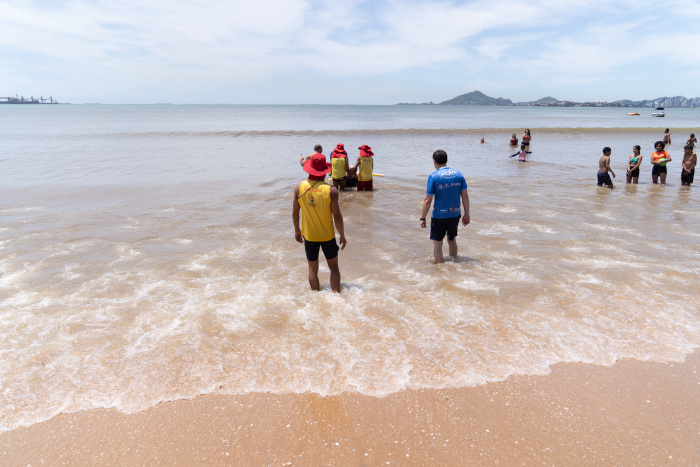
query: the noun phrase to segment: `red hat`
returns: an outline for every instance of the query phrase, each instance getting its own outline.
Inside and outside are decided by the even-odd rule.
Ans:
[[[303,166],[303,170],[313,176],[323,176],[333,170],[331,164],[326,162],[325,154],[316,153],[310,158],[306,160]]]
[[[336,147],[331,154],[331,158],[336,157],[336,158],[343,157],[347,157],[347,153],[344,148],[343,144],[339,143]]]
[[[368,145],[364,145],[357,148],[360,150],[360,156],[363,157],[370,157],[374,155],[371,149]]]

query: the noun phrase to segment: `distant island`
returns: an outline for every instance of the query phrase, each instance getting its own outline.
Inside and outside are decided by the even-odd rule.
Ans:
[[[553,107],[631,107],[638,108],[642,107],[689,108],[693,108],[700,107],[700,97],[691,98],[687,98],[683,96],[667,97],[661,97],[654,99],[636,101],[628,100],[620,100],[612,102],[599,101],[595,102],[577,102],[565,100],[559,100],[553,97],[548,96],[531,102],[522,102],[514,103],[509,99],[499,97],[495,98],[486,95],[479,91],[474,91],[469,93],[463,94],[452,99],[435,104],[432,102],[419,104],[405,103],[400,103],[396,105],[449,105],[472,106],[530,106]]]

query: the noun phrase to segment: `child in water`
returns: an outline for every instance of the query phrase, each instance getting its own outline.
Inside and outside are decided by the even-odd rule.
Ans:
[[[511,157],[519,156],[518,162],[526,162],[527,160],[526,159],[527,155],[532,153],[532,151],[526,151],[526,146],[524,142],[522,145],[521,143],[521,150],[510,156]]]
[[[606,146],[603,150],[603,156],[599,160],[599,170],[597,176],[598,181],[597,186],[600,187],[604,185],[613,190],[613,184],[609,174],[611,172],[614,179],[616,175],[610,166],[611,148]]]
[[[510,147],[517,147],[518,143],[518,139],[516,133],[512,133],[512,136],[510,142]]]
[[[654,166],[652,170],[652,178],[653,184],[658,184],[659,180],[662,185],[666,184],[667,169],[666,164],[672,160],[668,152],[664,150],[666,144],[662,141],[657,141],[655,144],[656,151],[651,154],[651,162]]]

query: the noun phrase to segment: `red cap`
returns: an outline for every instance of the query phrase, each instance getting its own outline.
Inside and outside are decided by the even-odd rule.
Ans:
[[[303,166],[303,170],[313,176],[322,176],[332,171],[332,167],[330,163],[327,163],[325,155],[317,153],[310,158],[306,160]]]
[[[374,155],[371,149],[368,145],[364,145],[357,148],[360,150],[360,156],[363,157],[370,157]]]

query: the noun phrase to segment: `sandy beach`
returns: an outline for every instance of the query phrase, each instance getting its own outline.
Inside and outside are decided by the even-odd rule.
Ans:
[[[400,392],[383,398],[349,394],[324,398],[313,394],[253,394],[234,396],[209,395],[187,400],[163,403],[142,412],[126,415],[113,410],[95,410],[57,416],[50,421],[0,434],[0,464],[5,465],[335,465],[462,465],[466,464],[545,465],[696,465],[700,460],[700,412],[699,381],[700,354],[694,353],[683,364],[664,364],[627,360],[610,367],[573,363],[555,365],[548,376],[515,376],[504,381],[471,388]]]

